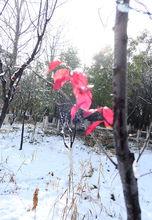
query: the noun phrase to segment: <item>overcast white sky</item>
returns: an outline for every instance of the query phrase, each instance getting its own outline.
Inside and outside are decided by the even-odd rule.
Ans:
[[[112,29],[114,25],[115,15],[115,0],[68,0],[66,4],[59,9],[59,13],[60,21],[64,23],[66,32],[66,38],[70,40],[72,45],[78,49],[81,58],[84,62],[88,64],[91,60],[91,58],[103,48],[107,45],[113,46],[113,31]],[[130,10],[130,17],[129,21],[128,32],[129,36],[135,36],[146,28],[152,31],[152,22],[147,15],[143,15],[132,10]],[[152,12],[152,0],[139,0],[142,2],[148,7],[148,10]],[[143,6],[136,3],[138,0],[131,0],[131,5],[136,8],[144,10],[146,9]],[[100,11],[100,16],[98,15]]]

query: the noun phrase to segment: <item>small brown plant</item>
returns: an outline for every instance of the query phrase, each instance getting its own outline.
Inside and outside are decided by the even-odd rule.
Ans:
[[[38,194],[39,190],[40,189],[36,188],[34,193],[33,196],[33,206],[32,210],[36,210],[36,209],[38,205]]]

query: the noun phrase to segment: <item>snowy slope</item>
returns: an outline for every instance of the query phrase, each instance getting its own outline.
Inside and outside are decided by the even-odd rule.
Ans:
[[[44,135],[40,128],[37,129],[34,143],[29,143],[31,139],[33,127],[27,124],[24,139],[23,151],[19,151],[20,137],[21,130],[19,125],[15,125],[15,128],[9,127],[4,127],[0,133],[0,209],[0,220],[41,220],[82,219],[90,220],[99,219],[108,220],[113,219],[117,220],[122,219],[126,219],[125,210],[121,185],[119,178],[118,172],[104,155],[100,155],[94,152],[83,144],[80,140],[76,140],[71,153],[66,149],[60,136],[48,136]],[[140,174],[139,181],[140,201],[142,209],[142,220],[152,220],[152,174],[142,175],[149,172],[152,167],[152,152],[146,151],[140,162]],[[35,198],[38,200],[34,209],[33,196],[36,189],[38,189],[38,193]]]

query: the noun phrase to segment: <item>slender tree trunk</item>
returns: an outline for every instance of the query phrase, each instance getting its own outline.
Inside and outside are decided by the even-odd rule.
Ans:
[[[9,108],[9,105],[12,100],[14,95],[13,90],[13,83],[11,80],[9,87],[9,89],[7,95],[6,94],[6,87],[5,89],[4,87],[3,90],[3,100],[2,109],[0,115],[0,128],[1,128],[5,119],[7,112]],[[5,86],[3,83],[3,82],[6,83],[3,81],[2,83],[2,87],[4,86],[5,87]]]
[[[21,138],[19,151],[20,150],[24,149],[23,148],[24,132],[25,118],[26,111],[24,111],[23,116],[22,125]]]
[[[114,134],[116,154],[118,163],[118,167],[122,183],[123,190],[126,207],[127,213],[127,220],[141,220],[141,212],[139,202],[138,192],[137,179],[135,178],[133,170],[134,154],[130,152],[128,145],[127,122],[127,94],[126,90],[127,86],[127,31],[128,13],[119,11],[117,7],[116,12],[116,17],[114,31],[114,59],[113,82],[114,104]],[[124,4],[128,5],[130,0],[124,0]]]

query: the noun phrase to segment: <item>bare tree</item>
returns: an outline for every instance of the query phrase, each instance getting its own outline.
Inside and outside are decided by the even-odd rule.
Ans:
[[[55,28],[54,27],[54,31],[48,35],[46,36],[45,41],[45,50],[44,57],[45,55],[45,60],[51,62],[49,61],[53,61],[57,56],[58,58],[60,54],[65,44],[66,44],[64,40],[63,31],[64,27],[63,26],[59,26]]]
[[[2,106],[0,118],[0,128],[2,125],[10,103],[13,99],[17,87],[25,70],[30,63],[36,58],[36,56],[40,51],[42,43],[46,30],[46,29],[50,22],[57,7],[58,0],[46,0],[44,1],[40,0],[38,5],[37,3],[35,8],[31,1],[17,0],[13,0],[15,1],[8,2],[5,8],[6,11],[0,19],[0,27],[1,31],[0,40],[4,42],[5,47],[3,50],[1,46],[1,61],[0,76],[2,88]],[[15,25],[13,24],[15,20]],[[26,52],[29,51],[29,53]]]
[[[127,130],[127,94],[126,90],[127,86],[127,28],[128,16],[129,0],[124,0],[123,3],[118,1],[116,12],[116,17],[114,31],[115,38],[114,41],[114,60],[113,81],[114,103],[114,133],[116,154],[118,163],[118,167],[122,183],[123,190],[124,196],[127,212],[127,220],[141,220],[141,212],[139,203],[138,192],[137,179],[135,178],[133,170],[134,154],[130,152],[128,145]],[[119,6],[124,6],[122,7],[126,9],[123,11]]]

